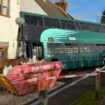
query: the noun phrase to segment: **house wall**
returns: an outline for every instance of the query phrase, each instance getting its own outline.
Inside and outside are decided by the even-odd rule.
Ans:
[[[21,6],[20,7],[21,11],[32,13],[33,13],[39,14],[46,15],[48,14],[37,4],[35,0],[21,0]]]
[[[17,41],[18,30],[18,26],[15,21],[18,16],[19,18],[20,10],[20,5],[18,0],[11,0],[10,3],[10,17],[2,16],[0,14],[0,43],[3,43],[8,42],[9,47],[8,48],[8,58],[10,59],[11,58],[15,58],[16,56],[17,47],[17,43],[16,39]]]

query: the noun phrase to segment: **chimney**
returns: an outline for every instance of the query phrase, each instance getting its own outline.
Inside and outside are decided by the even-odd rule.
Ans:
[[[68,4],[67,6],[67,0],[59,0],[59,2],[57,2],[54,4],[60,7],[66,12],[67,12],[67,8]]]

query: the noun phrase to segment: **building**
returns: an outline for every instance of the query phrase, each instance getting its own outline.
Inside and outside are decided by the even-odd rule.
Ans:
[[[18,26],[15,21],[16,18],[19,17],[20,11],[20,5],[18,0],[0,0],[0,58],[14,58],[16,57],[17,41]]]
[[[46,15],[56,17],[68,18],[72,18],[72,16],[70,16],[67,12],[67,4],[64,0],[64,2],[58,2],[54,4],[47,0],[0,0],[0,58],[10,58],[8,59],[16,58],[17,54],[17,43],[18,31],[19,27],[16,23],[16,18],[20,16],[20,12],[22,11],[31,13],[38,14]]]

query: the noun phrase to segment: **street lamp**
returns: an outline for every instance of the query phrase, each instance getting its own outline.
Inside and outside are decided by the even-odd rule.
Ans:
[[[15,21],[16,21],[17,25],[19,25],[21,37],[22,39],[23,51],[23,57],[26,58],[26,53],[25,50],[26,52],[25,48],[26,50],[25,45],[25,41],[23,33],[23,24],[25,23],[25,19],[22,17],[17,17]]]
[[[24,24],[25,23],[25,19],[21,17],[17,17],[16,19],[16,23],[20,26]]]

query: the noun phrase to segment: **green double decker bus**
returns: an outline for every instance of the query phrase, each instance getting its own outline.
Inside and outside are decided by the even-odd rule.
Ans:
[[[25,49],[26,57],[31,58],[35,55],[40,59],[45,59],[49,61],[61,61],[63,64],[65,69],[72,69],[88,67],[94,67],[103,65],[103,60],[105,56],[105,25],[81,21],[75,20],[58,18],[40,15],[27,13],[22,11],[21,16],[25,19],[25,23],[22,27],[22,34],[19,36],[18,41],[19,45],[21,46],[22,41],[24,40],[25,44]]]

